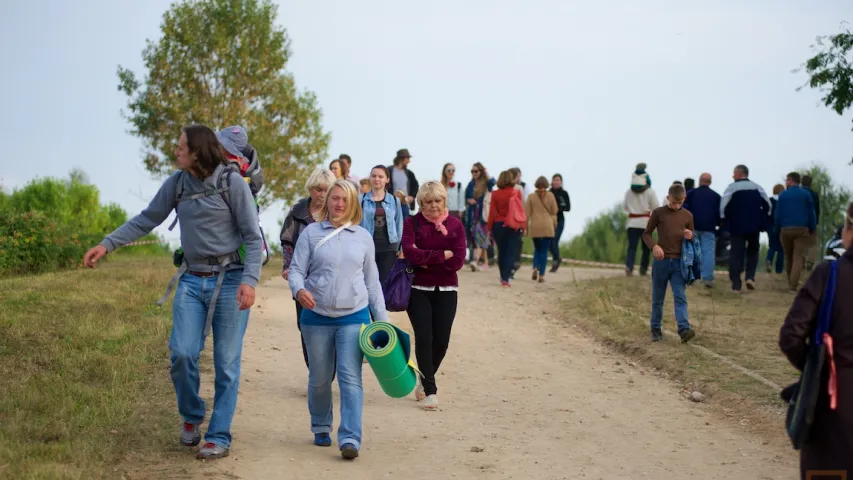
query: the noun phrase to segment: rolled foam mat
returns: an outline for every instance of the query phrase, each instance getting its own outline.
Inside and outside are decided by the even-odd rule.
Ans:
[[[417,377],[420,373],[410,359],[411,343],[409,335],[389,322],[379,321],[362,326],[359,339],[360,347],[372,369],[383,391],[392,398],[401,398],[411,394],[417,383]]]

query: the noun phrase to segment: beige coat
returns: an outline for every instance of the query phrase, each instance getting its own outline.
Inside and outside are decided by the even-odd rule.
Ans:
[[[546,191],[542,197],[536,192],[529,195],[526,200],[525,209],[528,221],[528,225],[527,236],[534,238],[553,238],[555,235],[555,229],[557,222],[558,205],[555,196],[550,191]]]

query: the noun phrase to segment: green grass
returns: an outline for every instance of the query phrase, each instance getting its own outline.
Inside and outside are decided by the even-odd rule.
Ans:
[[[567,322],[578,325],[606,344],[663,372],[689,389],[698,389],[730,414],[749,418],[751,424],[778,429],[780,420],[779,414],[784,406],[778,396],[779,392],[697,349],[682,345],[678,339],[667,335],[665,342],[651,343],[649,336],[649,323],[651,288],[650,279],[641,277],[620,278],[577,283],[577,292],[563,302]],[[698,336],[693,341],[783,387],[796,380],[798,374],[780,352],[777,344],[779,330],[794,296],[787,293],[787,285],[780,277],[758,274],[758,290],[737,296],[729,292],[727,279],[718,274],[717,289],[710,290],[698,283],[688,289],[689,319]],[[676,331],[671,291],[667,291],[663,321],[664,330]]]
[[[174,434],[179,423],[170,380],[167,344],[170,326],[170,304],[160,308],[152,305],[162,293],[173,270],[167,256],[119,256],[93,270],[80,270],[32,276],[14,277],[0,280],[0,393],[0,478],[63,478],[72,479],[113,478],[117,467],[130,452],[135,455],[177,450]]]

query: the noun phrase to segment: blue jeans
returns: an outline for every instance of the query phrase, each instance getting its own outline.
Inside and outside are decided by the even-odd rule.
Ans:
[[[200,382],[198,364],[199,357],[205,343],[204,329],[207,313],[218,276],[203,278],[186,273],[180,279],[173,302],[173,323],[169,345],[171,352],[171,376],[176,393],[178,409],[185,422],[193,424],[202,424],[206,410],[205,402],[199,395]],[[230,428],[237,401],[243,341],[249,317],[249,310],[239,310],[237,295],[243,273],[242,269],[227,271],[216,303],[212,324],[215,382],[214,405],[204,440],[230,449],[231,437]]]
[[[559,246],[561,237],[565,226],[565,220],[559,221],[555,231],[555,236],[552,240],[550,247],[551,257],[552,255],[552,261],[554,265],[559,265],[561,261],[561,255]]]
[[[331,433],[333,422],[332,380],[336,369],[341,399],[341,418],[338,434],[337,444],[341,446],[348,443],[353,444],[358,450],[361,446],[362,432],[363,389],[362,382],[362,361],[363,355],[359,346],[360,324],[345,325],[301,325],[309,357],[308,402],[312,433]]]
[[[496,222],[493,226],[493,232],[498,250],[498,260],[501,282],[509,282],[515,260],[516,253],[521,235],[520,231],[511,229],[505,226],[503,222]]]
[[[544,275],[547,265],[549,249],[550,249],[553,242],[553,238],[534,238],[533,241],[534,246],[533,267],[534,269],[538,270],[540,275]]]
[[[686,285],[682,275],[680,258],[666,258],[662,260],[654,260],[652,268],[652,305],[650,325],[652,329],[660,329],[662,325],[663,307],[667,287],[667,283],[671,285],[674,297],[675,311],[675,316],[679,332],[691,327],[688,321],[688,313],[686,293]]]
[[[772,264],[775,256],[775,272],[780,275],[784,270],[784,253],[780,237],[780,232],[778,231],[772,230],[768,232],[769,242],[766,262]]]
[[[716,235],[714,231],[696,231],[695,234],[700,243],[702,259],[701,270],[702,280],[706,282],[714,282],[715,261]]]

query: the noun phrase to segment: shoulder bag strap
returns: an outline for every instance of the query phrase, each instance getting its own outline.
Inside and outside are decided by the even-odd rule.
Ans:
[[[814,344],[820,346],[823,342],[823,333],[828,332],[830,327],[832,310],[833,309],[836,286],[838,266],[838,261],[836,260],[831,263],[829,275],[819,309],[817,326],[815,331]]]
[[[351,222],[347,222],[334,230],[319,241],[315,247],[315,251],[332,238],[341,232],[342,230],[351,226]]]

